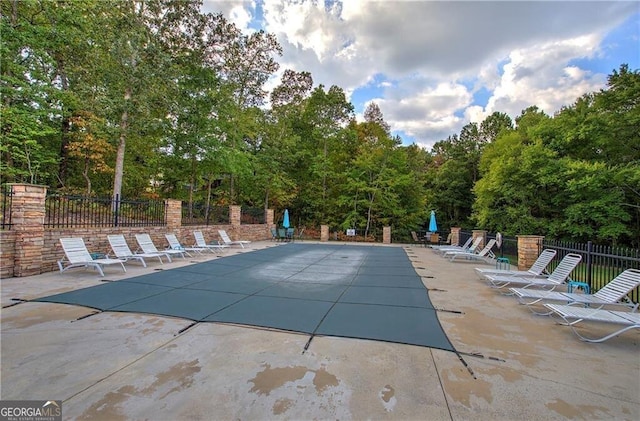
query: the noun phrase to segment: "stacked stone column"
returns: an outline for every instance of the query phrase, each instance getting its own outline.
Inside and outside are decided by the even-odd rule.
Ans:
[[[459,227],[452,227],[451,230],[451,239],[450,244],[453,245],[461,245],[460,242],[460,236],[461,228]]]
[[[528,270],[533,264],[538,257],[541,251],[541,246],[544,238],[543,236],[529,235],[517,236],[518,244],[518,270]]]
[[[182,218],[182,201],[178,200],[170,199],[165,199],[166,209],[166,215],[167,230],[171,232],[178,230],[182,226],[181,222]]]
[[[43,260],[45,206],[46,190],[45,186],[22,184],[15,184],[11,186],[12,200],[11,215],[13,227],[16,234],[15,239],[14,276],[19,277],[35,275],[41,273],[40,267]]]
[[[390,226],[386,226],[384,227],[383,228],[383,244],[390,244],[391,242],[391,228]]]
[[[232,226],[240,226],[241,224],[241,206],[235,205],[230,205],[230,222]]]
[[[484,246],[486,244],[487,232],[486,230],[473,230],[472,232],[472,236],[474,243],[476,239],[476,238],[481,237],[482,239],[478,246],[478,250],[481,250]]]
[[[320,240],[323,242],[325,242],[329,241],[329,226],[327,225],[321,225],[321,236]]]

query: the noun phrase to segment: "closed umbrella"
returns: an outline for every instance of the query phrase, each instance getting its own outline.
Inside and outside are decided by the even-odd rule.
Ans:
[[[436,220],[435,211],[432,210],[431,213],[429,225],[429,232],[436,233],[438,230]]]
[[[290,225],[289,214],[288,209],[285,209],[283,219],[283,226],[286,230],[285,235],[287,241],[291,240],[293,236],[291,231],[289,229]]]

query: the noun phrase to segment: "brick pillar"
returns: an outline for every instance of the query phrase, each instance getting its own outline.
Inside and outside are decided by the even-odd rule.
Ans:
[[[324,242],[328,241],[329,239],[329,226],[327,225],[321,225],[321,236],[320,240]]]
[[[391,242],[391,227],[389,226],[384,226],[383,229],[383,244],[390,244]]]
[[[274,226],[275,225],[274,220],[274,210],[272,209],[267,209],[265,215],[265,219],[266,225],[270,228]]]
[[[230,205],[229,211],[230,213],[230,222],[232,226],[237,226],[241,225],[241,206],[235,205]]]
[[[452,227],[451,230],[451,235],[452,233],[450,245],[461,245],[460,242],[460,237],[461,227]]]
[[[170,199],[165,200],[166,207],[166,211],[167,231],[174,231],[181,227],[182,201],[178,200]]]
[[[517,236],[518,256],[518,270],[528,270],[533,264],[540,254],[542,241],[543,241],[544,236],[528,235],[523,235],[521,236]]]
[[[272,230],[277,228],[274,222],[274,210],[272,209],[266,209],[265,212],[265,221],[267,228],[267,234],[266,234],[268,238],[272,238],[273,236],[271,229]]]
[[[11,185],[12,195],[11,215],[15,239],[14,276],[21,277],[40,274],[43,258],[42,253],[44,246],[44,228],[45,208],[46,186],[19,184]]]
[[[487,242],[486,237],[487,239],[487,231],[485,230],[472,230],[472,235],[473,241],[475,241],[477,237],[482,237],[483,240],[479,243],[478,248],[478,250],[481,250]]]

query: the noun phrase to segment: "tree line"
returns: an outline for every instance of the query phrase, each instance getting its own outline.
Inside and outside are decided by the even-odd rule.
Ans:
[[[356,228],[370,234],[389,224],[397,234],[422,228],[434,209],[441,227],[481,228],[509,235],[538,234],[560,239],[640,246],[640,73],[623,64],[609,75],[606,89],[584,95],[551,116],[532,105],[514,119],[497,111],[480,123],[469,123],[458,133],[436,143],[431,151],[413,145],[403,146],[374,102],[367,107],[363,122],[356,121],[353,106],[340,86],[315,85],[311,73],[285,70],[277,87],[268,93],[264,84],[278,71],[281,48],[273,35],[262,31],[246,35],[219,14],[202,14],[199,2],[164,0],[87,0],[82,2],[37,0],[0,0],[1,16],[0,120],[2,182],[41,183],[58,192],[103,196],[172,198],[212,206],[232,204],[277,209],[276,219],[288,207],[294,226],[328,224],[334,229]]]

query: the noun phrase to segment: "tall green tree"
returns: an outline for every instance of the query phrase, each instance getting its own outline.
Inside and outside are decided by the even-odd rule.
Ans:
[[[297,131],[300,135],[299,148],[295,155],[298,161],[300,188],[299,202],[297,207],[305,210],[309,219],[326,223],[331,207],[331,199],[335,197],[333,193],[339,184],[340,168],[345,164],[344,157],[351,142],[351,135],[345,126],[354,118],[353,105],[347,101],[344,91],[336,86],[331,86],[325,93],[324,86],[320,85],[314,89],[306,103],[301,124]]]

